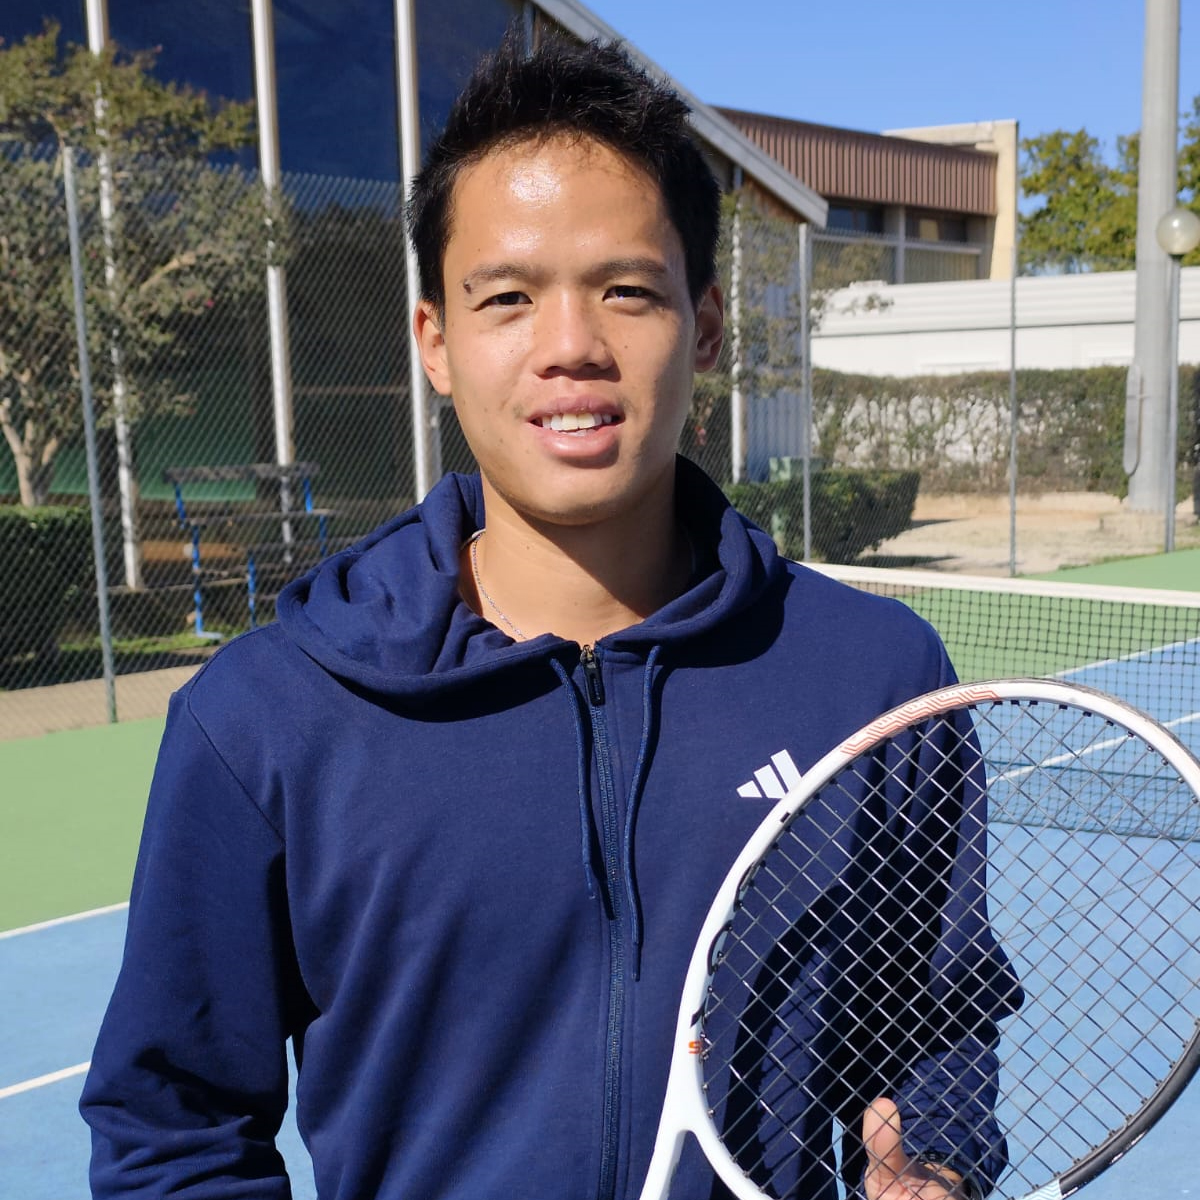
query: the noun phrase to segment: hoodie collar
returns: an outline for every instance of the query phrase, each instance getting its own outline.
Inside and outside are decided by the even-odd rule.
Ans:
[[[326,669],[369,690],[391,696],[428,697],[554,652],[569,644],[551,634],[518,643],[470,610],[459,595],[459,564],[461,544],[485,522],[480,477],[451,474],[442,478],[421,504],[380,527],[357,544],[329,558],[283,590],[277,603],[280,625],[289,638]],[[698,552],[698,578],[689,590],[642,622],[602,639],[604,647],[646,651],[654,644],[668,645],[701,635],[752,603],[784,567],[769,537],[734,511],[719,488],[690,460],[677,459],[677,504]]]

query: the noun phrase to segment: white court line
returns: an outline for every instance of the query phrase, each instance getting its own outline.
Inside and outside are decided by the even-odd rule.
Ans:
[[[52,919],[23,927],[0,931],[0,940],[40,931],[61,925],[108,914],[127,909],[128,901]]]
[[[1068,762],[1081,760],[1089,755],[1110,749],[1123,743],[1127,736],[1122,734],[1112,738],[1091,743],[1082,750],[1069,750],[1060,755],[1053,756],[1039,763],[1009,770],[998,775],[993,782],[1010,782],[1028,775],[1041,768],[1052,767]],[[1164,728],[1169,730],[1200,719],[1200,713],[1193,713],[1162,723]]]
[[[1192,647],[1199,639],[1192,638],[1172,643],[1149,647],[1138,651],[1133,651],[1128,654],[1064,669],[1055,673],[1055,678],[1069,679],[1073,676],[1089,671],[1109,666],[1118,666],[1125,663],[1153,657],[1154,655],[1170,653],[1182,648]]]
[[[0,1095],[1,1100],[70,1078],[84,1074],[91,1066],[89,1061],[54,1072],[1,1088]]]

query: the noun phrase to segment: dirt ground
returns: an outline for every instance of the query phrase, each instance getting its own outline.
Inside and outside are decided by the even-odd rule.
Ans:
[[[1039,574],[1114,558],[1160,553],[1164,548],[1164,520],[1161,515],[1133,512],[1116,497],[1094,493],[1069,493],[1018,497],[1016,527],[1017,573]],[[1010,510],[1008,496],[931,495],[918,497],[912,529],[882,544],[874,555],[861,560],[889,565],[925,566],[953,572],[987,575],[1008,575],[1010,566]],[[1177,508],[1175,542],[1177,550],[1200,546],[1200,530],[1190,497]]]

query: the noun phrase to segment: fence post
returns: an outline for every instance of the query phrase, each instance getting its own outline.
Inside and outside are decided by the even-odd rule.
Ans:
[[[276,464],[284,466],[295,462],[294,437],[294,406],[286,275],[283,265],[275,261],[274,223],[281,182],[274,44],[273,7],[271,0],[252,0],[251,9],[260,174],[267,206],[268,262],[266,273],[271,384]],[[291,507],[290,483],[286,477],[280,477],[280,503],[286,511]],[[289,550],[294,536],[290,521],[282,524],[283,539]]]
[[[731,458],[730,471],[732,483],[742,482],[745,462],[745,402],[741,384],[742,368],[742,248],[741,198],[742,174],[740,167],[735,169],[734,185],[737,190],[733,214],[730,306],[731,344],[732,348],[730,410]]]
[[[421,167],[421,143],[418,89],[418,73],[414,0],[394,0],[397,61],[398,130],[404,195],[409,195],[413,181]],[[430,445],[431,437],[427,384],[413,332],[415,315],[420,297],[419,269],[411,242],[405,238],[406,269],[407,321],[403,337],[408,348],[414,471],[414,499],[418,502],[422,500],[434,482],[430,470]]]
[[[1018,235],[1015,231],[1012,255],[1012,267],[1010,283],[1010,310],[1009,314],[1010,336],[1009,400],[1010,404],[1010,449],[1009,482],[1010,522],[1009,573],[1014,578],[1017,573],[1017,500],[1019,409],[1017,379],[1017,347],[1016,342],[1017,306]]]
[[[134,464],[133,427],[129,414],[128,390],[122,347],[115,327],[109,339],[109,354],[113,369],[112,392],[113,425],[117,455],[117,478],[122,536],[122,548],[126,587],[137,590],[144,587],[141,536],[138,513],[138,487]],[[96,127],[102,142],[96,158],[99,177],[99,210],[102,242],[104,249],[104,276],[110,302],[116,301],[118,277],[114,233],[116,203],[111,160],[108,147],[107,102],[97,82],[93,107]],[[109,41],[107,0],[86,0],[85,12],[89,50],[98,56],[104,53]]]
[[[799,225],[798,250],[801,354],[802,455],[803,487],[803,557],[806,562],[811,560],[811,468],[813,445],[813,405],[811,348],[812,252],[811,225],[802,221]]]
[[[87,331],[79,224],[72,147],[64,145],[62,152],[64,193],[66,202],[81,394],[84,422],[89,498],[93,540],[93,550],[104,682],[109,723],[117,722],[114,666],[108,600],[108,590],[94,410]]]

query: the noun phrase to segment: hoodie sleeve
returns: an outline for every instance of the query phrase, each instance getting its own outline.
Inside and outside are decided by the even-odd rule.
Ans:
[[[155,773],[133,885],[123,965],[98,1038],[80,1108],[94,1135],[90,1180],[95,1198],[186,1195],[194,1200],[280,1200],[291,1195],[285,1168],[274,1142],[287,1104],[286,1038],[294,1031],[302,994],[289,931],[282,839],[238,782],[191,712],[187,690],[174,697]]]

